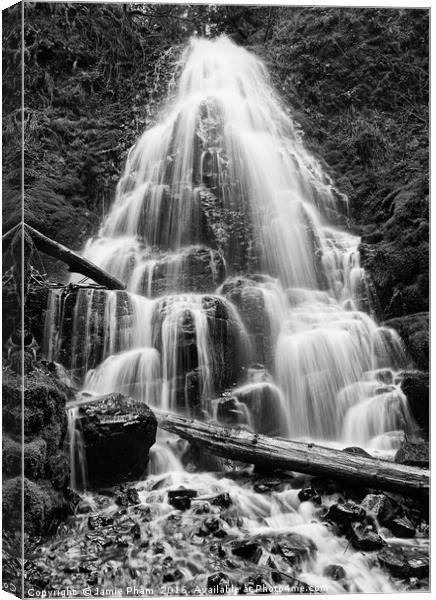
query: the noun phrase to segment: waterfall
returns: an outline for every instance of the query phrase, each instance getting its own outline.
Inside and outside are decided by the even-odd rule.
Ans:
[[[179,87],[155,126],[145,131],[131,150],[110,211],[95,238],[89,239],[82,254],[126,283],[126,291],[108,291],[95,285],[76,287],[74,275],[66,294],[51,290],[47,307],[44,351],[48,359],[62,361],[85,392],[83,403],[110,392],[120,392],[156,408],[251,429],[258,433],[327,443],[340,447],[358,445],[373,451],[392,452],[416,427],[399,383],[408,360],[398,334],[374,321],[368,280],[359,260],[359,237],[343,228],[348,202],[304,145],[298,127],[273,90],[262,61],[223,37],[214,40],[194,39],[181,57]],[[148,542],[138,546],[143,553],[171,535],[176,547],[168,548],[185,579],[195,578],[205,562],[192,529],[192,518],[209,511],[219,516],[221,510],[208,502],[217,494],[231,497],[231,522],[215,519],[232,539],[303,534],[319,552],[306,558],[300,575],[303,582],[329,585],[332,592],[392,591],[395,587],[365,553],[356,551],[324,524],[314,503],[299,500],[298,491],[285,482],[282,490],[264,494],[244,483],[202,472],[190,473],[185,454],[188,446],[161,432],[151,450],[147,479],[139,487]],[[73,488],[86,485],[83,445],[77,426],[78,404],[68,413]],[[200,491],[190,512],[175,514],[167,495],[177,486]],[[325,574],[332,565],[346,572],[347,581],[332,581]],[[329,505],[339,499],[328,496],[322,500]],[[151,564],[157,556],[150,554],[144,564]]]
[[[391,330],[377,325],[373,318],[367,277],[359,262],[359,237],[343,229],[347,203],[315,157],[306,150],[298,127],[273,90],[263,63],[254,55],[223,37],[213,40],[193,39],[180,60],[181,74],[176,93],[168,103],[156,125],[144,132],[130,152],[111,209],[95,238],[88,240],[83,255],[126,282],[127,292],[81,289],[68,316],[72,333],[70,345],[63,343],[60,322],[66,319],[57,291],[50,294],[46,327],[46,356],[70,355],[70,367],[93,394],[117,390],[154,406],[203,418],[215,413],[213,401],[229,391],[253,413],[262,414],[260,403],[274,401],[289,437],[368,445],[386,444],[383,435],[398,429],[408,434],[416,427],[399,386],[402,371],[408,364],[400,338]],[[251,382],[248,375],[253,362],[263,364],[268,381]],[[387,367],[395,374],[396,384],[384,385],[378,374]]]

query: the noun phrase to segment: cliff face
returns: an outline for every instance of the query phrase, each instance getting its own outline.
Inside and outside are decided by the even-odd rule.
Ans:
[[[141,6],[135,10],[127,5],[35,4],[26,6],[25,51],[26,133],[25,210],[28,223],[76,250],[80,248],[107,212],[129,148],[144,128],[151,124],[166,93],[180,49],[192,33],[227,33],[262,56],[269,67],[273,81],[298,121],[308,146],[325,161],[339,188],[349,195],[349,225],[362,236],[362,260],[374,282],[380,303],[379,317],[385,319],[428,310],[428,10],[373,9],[201,7]],[[10,49],[5,58],[5,134],[4,227],[9,228],[19,217],[18,157],[15,141],[20,130],[13,108],[13,82],[17,76],[13,21],[5,19],[3,37]],[[43,257],[44,266],[50,275],[62,280],[68,276],[62,265]]]

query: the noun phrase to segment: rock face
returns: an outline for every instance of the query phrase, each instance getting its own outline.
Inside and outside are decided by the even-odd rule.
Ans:
[[[79,408],[76,427],[82,434],[87,465],[88,486],[93,487],[102,487],[114,485],[121,482],[140,479],[145,473],[149,457],[149,449],[155,442],[157,423],[155,415],[147,405],[135,401],[121,394],[111,394],[98,401]]]
[[[41,363],[36,363],[35,368],[26,377],[24,383],[24,440],[22,440],[21,400],[21,381],[19,376],[13,373],[7,368],[3,370],[3,476],[4,494],[3,513],[5,527],[12,530],[20,527],[21,513],[21,482],[24,475],[24,508],[25,513],[24,530],[28,535],[46,535],[50,526],[54,525],[67,514],[69,508],[66,496],[69,479],[69,463],[63,448],[63,444],[67,429],[67,419],[65,407],[70,391],[47,369]],[[24,450],[24,474],[21,474],[21,462],[22,442]]]
[[[254,354],[252,359],[263,364],[269,364],[272,359],[272,351],[271,326],[266,312],[264,295],[254,280],[244,277],[229,278],[225,281],[220,291],[224,295],[236,306],[249,335]]]
[[[428,442],[421,441],[419,442],[412,442],[406,441],[397,452],[395,456],[395,462],[407,465],[416,466],[424,468],[428,468],[429,464],[429,446]]]
[[[407,397],[410,409],[418,425],[422,428],[425,433],[428,433],[430,416],[429,413],[429,376],[428,372],[414,371],[404,373],[404,375],[401,383],[401,388]]]
[[[194,246],[186,248],[182,253],[176,255],[169,255],[157,258],[152,270],[151,282],[149,277],[145,277],[142,286],[144,292],[150,291],[148,295],[155,297],[177,292],[181,293],[188,292],[202,293],[213,292],[223,281],[225,274],[225,262],[219,251],[202,246]]]
[[[422,371],[428,371],[429,367],[429,312],[421,312],[387,320],[384,325],[394,328],[399,334],[403,340],[410,356],[418,369]]]
[[[200,297],[188,296],[186,302],[180,301],[178,296],[166,296],[158,301],[152,321],[152,338],[154,347],[160,352],[169,379],[174,392],[173,408],[186,410],[191,414],[200,416],[200,399],[203,388],[207,385],[213,390],[220,391],[236,383],[240,377],[245,358],[245,331],[237,313],[228,301],[218,296],[205,295]]]

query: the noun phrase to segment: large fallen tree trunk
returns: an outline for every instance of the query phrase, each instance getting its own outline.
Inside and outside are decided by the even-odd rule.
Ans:
[[[158,418],[158,423],[161,428],[205,448],[211,452],[220,456],[272,469],[279,468],[304,473],[348,480],[354,484],[372,488],[404,493],[420,492],[425,494],[429,489],[429,470],[408,466],[308,443],[289,441],[282,438],[273,438],[262,435],[254,434],[242,429],[232,429],[164,413],[154,410]]]
[[[79,273],[88,277],[97,283],[110,289],[121,290],[126,287],[123,283],[113,276],[87,259],[79,255],[65,246],[49,238],[27,224],[22,225],[20,223],[7,233],[3,235],[3,246],[12,239],[12,235],[21,227],[29,234],[35,247],[40,251],[62,261],[68,265],[70,271]]]

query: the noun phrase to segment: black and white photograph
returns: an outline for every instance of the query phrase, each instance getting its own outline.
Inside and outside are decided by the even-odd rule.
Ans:
[[[430,593],[429,218],[429,91],[430,6],[293,5],[286,3],[89,2],[21,1],[2,10],[2,219],[3,246],[2,291],[2,515],[2,590],[20,598],[117,598],[318,594],[328,595]]]

